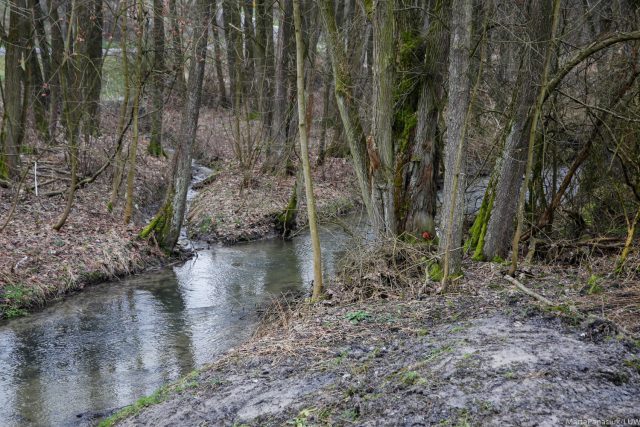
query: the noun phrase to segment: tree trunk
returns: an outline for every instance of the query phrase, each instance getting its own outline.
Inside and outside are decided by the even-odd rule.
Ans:
[[[256,34],[254,51],[256,56],[256,85],[259,99],[258,104],[258,109],[262,117],[262,121],[265,129],[269,129],[271,121],[271,105],[270,100],[273,81],[273,8],[271,0],[256,0]]]
[[[398,215],[399,228],[415,236],[421,237],[425,231],[431,236],[435,236],[435,222],[437,195],[436,181],[440,159],[442,132],[443,134],[441,119],[445,95],[444,85],[449,43],[446,27],[448,7],[443,0],[437,0],[425,14],[426,40],[423,69],[422,87],[418,87],[419,97],[416,111],[417,115],[414,140],[409,152],[403,182],[407,183],[400,201],[400,207],[406,207],[406,213]]]
[[[7,38],[5,60],[5,77],[4,106],[2,153],[0,160],[0,178],[16,179],[19,175],[20,163],[20,147],[22,142],[23,130],[22,114],[23,108],[23,76],[24,70],[20,67],[23,47],[21,30],[22,24],[21,10],[23,5],[20,0],[12,0],[9,4],[9,26]]]
[[[84,37],[84,42],[80,44],[81,48],[79,50],[83,58],[82,65],[82,86],[84,110],[83,115],[83,131],[84,135],[96,136],[100,129],[100,95],[102,84],[102,39],[103,23],[102,0],[88,0],[79,5],[79,37]]]
[[[184,69],[184,59],[182,41],[182,30],[180,26],[179,19],[180,15],[178,14],[176,0],[168,0],[169,11],[171,23],[171,37],[172,59],[172,67],[175,78],[175,91],[179,100],[183,99],[186,92],[186,83]]]
[[[375,207],[371,198],[371,186],[369,176],[370,164],[367,149],[366,139],[359,115],[358,108],[352,93],[352,82],[344,47],[339,38],[335,15],[335,9],[333,0],[320,0],[320,6],[327,46],[331,58],[332,74],[333,72],[335,98],[343,125],[345,137],[349,146],[357,179],[359,184],[364,205],[370,218],[380,216],[374,211]]]
[[[152,100],[151,123],[151,134],[148,149],[149,154],[155,156],[159,156],[163,154],[162,141],[162,125],[164,105],[164,100],[163,96],[165,71],[164,54],[165,56],[165,42],[163,4],[163,0],[153,0],[153,57],[152,80]]]
[[[519,90],[520,94],[514,120],[506,140],[501,159],[498,165],[500,169],[497,180],[493,208],[489,216],[483,251],[485,259],[505,258],[509,249],[509,241],[514,229],[514,220],[516,216],[518,195],[521,185],[525,167],[529,131],[531,124],[529,112],[536,99],[537,89],[540,85],[544,61],[540,52],[545,51],[540,47],[549,40],[551,23],[551,0],[533,1],[529,4],[531,26],[528,30],[531,40],[525,47],[523,65],[521,69],[525,76],[519,79],[522,86]]]
[[[124,94],[119,117],[118,128],[118,135],[122,135],[125,128],[125,123],[129,109],[130,93],[130,88],[129,65],[127,44],[128,24],[127,14],[128,0],[123,0],[121,4],[121,11],[122,15],[121,26],[121,46],[123,66]],[[114,169],[110,200],[107,206],[108,211],[112,211],[115,207],[117,203],[124,170],[124,160],[122,152],[122,148],[123,144],[118,144],[116,148]]]
[[[295,27],[297,78],[297,90],[298,120],[301,154],[301,158],[303,169],[309,224],[313,250],[314,280],[312,297],[312,301],[317,301],[321,296],[323,287],[322,278],[321,251],[317,225],[315,201],[308,150],[307,123],[305,108],[304,57],[304,47],[302,37],[302,26],[299,0],[293,0],[293,4]]]
[[[186,208],[186,197],[191,175],[191,149],[196,136],[200,107],[204,74],[210,10],[210,0],[198,0],[198,14],[199,20],[194,29],[196,43],[194,49],[189,77],[186,103],[183,110],[178,141],[180,141],[173,158],[173,177],[166,194],[164,205],[148,226],[140,234],[142,238],[153,232],[157,241],[167,251],[172,251],[178,240],[183,221]]]
[[[273,112],[271,142],[267,155],[267,168],[274,172],[280,172],[284,170],[290,153],[291,136],[288,131],[292,109],[290,86],[290,68],[292,64],[292,58],[294,45],[293,40],[293,11],[292,0],[283,0],[280,18],[281,27],[278,36],[278,43],[276,67],[275,71]]]
[[[142,96],[143,80],[143,67],[142,63],[143,55],[144,25],[144,17],[143,0],[136,0],[137,6],[137,25],[136,32],[137,36],[136,49],[135,80],[135,93],[133,101],[133,133],[132,140],[129,147],[126,195],[126,202],[123,217],[124,224],[128,224],[131,220],[133,214],[134,194],[134,187],[137,158],[137,148],[139,140],[139,124],[140,102]]]
[[[223,48],[222,40],[220,35],[221,29],[216,26],[212,30],[212,41],[215,48],[214,59],[214,64],[218,89],[219,105],[224,108],[229,108],[231,105],[227,93],[224,77],[221,55]]]
[[[446,119],[447,131],[447,137],[444,152],[445,174],[443,193],[444,198],[442,207],[441,226],[442,233],[439,245],[443,254],[443,285],[447,283],[450,275],[457,275],[461,273],[462,253],[462,237],[464,214],[464,191],[466,183],[465,166],[463,160],[470,99],[470,80],[469,76],[472,26],[472,0],[453,0],[452,9],[453,13],[452,17],[451,46],[449,69],[449,99]]]
[[[70,8],[67,12],[67,31],[64,43],[64,54],[60,69],[61,77],[60,75],[61,92],[63,103],[64,122],[66,127],[66,137],[68,142],[71,174],[71,180],[67,195],[67,200],[64,211],[61,216],[53,227],[54,230],[58,231],[64,226],[72,208],[77,184],[78,146],[78,141],[79,129],[82,117],[82,112],[79,106],[82,102],[82,89],[81,85],[82,79],[79,69],[79,64],[74,61],[73,51],[74,49],[72,35],[72,29],[77,18],[77,10],[76,1],[72,0]]]
[[[395,161],[394,144],[392,126],[393,122],[395,69],[394,59],[395,55],[394,44],[395,27],[394,12],[396,5],[396,0],[376,0],[374,4],[373,19],[373,91],[371,135],[368,140],[373,179],[371,200],[378,206],[375,210],[376,215],[370,219],[375,230],[380,234],[397,234],[394,191]]]

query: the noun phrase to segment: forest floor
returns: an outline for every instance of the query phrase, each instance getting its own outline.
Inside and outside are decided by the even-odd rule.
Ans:
[[[640,291],[637,279],[601,280],[602,293],[585,294],[591,272],[576,265],[533,266],[519,279],[557,304],[549,307],[524,294],[503,278],[505,267],[494,263],[465,262],[465,274],[446,295],[433,295],[435,283],[402,279],[408,270],[402,262],[392,271],[393,262],[412,257],[383,255],[373,262],[363,250],[365,264],[378,266],[375,270],[363,269],[360,276],[343,276],[355,270],[344,269],[342,278],[329,284],[331,299],[318,304],[277,302],[270,307],[264,323],[250,342],[231,350],[217,361],[125,409],[103,423],[129,426],[216,425],[290,425],[301,426],[324,425],[449,425],[453,426],[492,425],[550,426],[610,422],[632,419],[640,423],[640,315]],[[611,286],[627,294],[626,301],[612,305]],[[624,327],[603,319],[617,312],[623,313]]]
[[[273,174],[263,172],[263,162],[257,162],[244,166],[237,161],[237,149],[230,134],[228,112],[211,110],[206,112],[201,129],[201,135],[216,135],[215,139],[211,137],[202,137],[195,154],[204,165],[213,169],[213,175],[198,188],[198,193],[192,203],[187,218],[188,233],[191,239],[209,242],[235,243],[273,237],[283,232],[278,218],[288,207],[296,182],[296,173],[285,173]],[[358,206],[360,197],[352,167],[348,158],[327,157],[323,165],[312,167],[315,200],[320,222],[333,216],[344,215]],[[297,190],[298,200],[295,228],[301,228],[307,224],[306,203],[303,184],[299,183]],[[311,161],[315,165],[320,128],[314,125],[310,133]],[[266,145],[253,147],[257,152],[264,153],[267,149]],[[249,185],[242,184],[246,176],[250,176]],[[297,158],[297,141],[292,158]]]
[[[110,213],[107,208],[113,176],[112,168],[108,167],[97,179],[76,191],[72,210],[64,227],[58,232],[51,229],[64,209],[70,174],[64,140],[48,146],[36,142],[21,155],[23,165],[37,164],[39,196],[35,195],[35,183],[32,165],[25,177],[17,203],[14,190],[0,186],[0,228],[10,218],[0,237],[0,319],[16,317],[89,284],[106,281],[164,263],[168,260],[165,254],[152,244],[137,239],[138,232],[155,213],[162,200],[171,160],[165,157],[156,158],[147,154],[148,138],[142,137],[138,148],[135,187],[134,215],[131,224],[123,224],[124,183],[121,188],[119,202]],[[295,176],[262,174],[259,163],[253,166],[253,178],[247,189],[242,186],[243,169],[239,166],[229,131],[227,112],[204,108],[201,115],[198,137],[194,147],[195,160],[213,169],[213,179],[201,188],[191,207],[187,228],[191,237],[209,241],[231,243],[274,236],[277,226],[276,216],[285,210],[293,190]],[[351,167],[346,159],[327,157],[327,162],[314,170],[316,198],[321,216],[344,214],[358,204]],[[80,147],[79,170],[80,180],[93,174],[109,159],[114,150],[116,138],[106,130],[116,128],[117,112],[104,108],[102,124],[104,135],[90,141],[83,141]],[[165,143],[168,148],[175,146],[180,117],[179,111],[167,111],[164,120]],[[306,212],[301,202],[297,226],[305,226]],[[25,141],[38,141],[31,129]],[[312,143],[317,144],[317,129],[312,130]]]

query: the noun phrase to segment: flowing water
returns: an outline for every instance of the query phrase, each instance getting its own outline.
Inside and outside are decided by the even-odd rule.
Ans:
[[[312,250],[308,233],[286,241],[274,239],[227,247],[218,246],[198,251],[197,256],[179,266],[95,286],[30,316],[0,323],[0,426],[6,427],[27,425],[46,426],[84,425],[95,417],[131,403],[141,396],[148,395],[160,386],[189,372],[249,338],[258,320],[255,308],[286,291],[308,291],[312,277]],[[349,236],[338,226],[321,227],[321,236],[325,274],[332,274],[338,258],[348,244]]]

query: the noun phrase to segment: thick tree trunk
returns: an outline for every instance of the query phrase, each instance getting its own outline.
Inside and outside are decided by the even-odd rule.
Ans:
[[[525,47],[522,72],[527,74],[518,80],[521,82],[520,95],[514,120],[506,140],[501,159],[498,163],[500,169],[497,180],[493,208],[489,216],[483,251],[485,259],[506,258],[509,249],[516,216],[518,196],[525,168],[529,132],[531,124],[529,112],[536,99],[537,89],[540,85],[544,61],[541,52],[546,51],[541,46],[549,40],[551,24],[551,0],[531,1],[530,8],[530,21],[532,26],[529,30],[531,41]]]
[[[469,77],[472,25],[472,0],[453,0],[452,8],[453,12],[452,16],[451,47],[449,70],[449,96],[446,121],[447,127],[447,135],[444,153],[445,175],[443,194],[444,198],[442,207],[440,247],[443,254],[442,268],[443,272],[443,284],[447,281],[450,275],[456,275],[461,273],[462,254],[462,237],[464,214],[464,191],[466,183],[465,166],[463,160],[470,99],[470,75]]]
[[[376,215],[370,219],[375,230],[380,234],[397,234],[394,190],[395,162],[395,152],[392,126],[393,122],[395,69],[394,61],[396,53],[394,49],[395,25],[394,12],[396,5],[396,0],[375,0],[373,7],[373,80],[372,125],[368,145],[373,177],[371,200],[378,206],[374,211]]]
[[[148,148],[148,152],[154,156],[159,156],[163,154],[162,141],[162,123],[164,107],[164,100],[163,96],[164,88],[165,66],[164,56],[165,54],[165,38],[164,25],[163,4],[163,0],[153,0],[153,58],[152,81],[152,101],[150,142]]]
[[[399,215],[399,228],[416,236],[421,236],[426,232],[435,237],[435,223],[437,192],[436,182],[440,157],[442,133],[442,126],[440,122],[445,95],[444,85],[449,43],[447,31],[445,27],[447,6],[443,0],[436,0],[426,15],[424,24],[426,28],[426,42],[422,83],[417,108],[417,119],[414,140],[408,157],[403,180],[406,184],[400,207],[406,207],[406,215]]]
[[[186,197],[191,175],[191,149],[196,136],[200,107],[207,49],[207,44],[210,10],[210,0],[198,0],[198,20],[194,30],[196,43],[194,46],[193,59],[189,76],[186,102],[183,110],[178,141],[180,141],[173,158],[173,177],[168,189],[163,207],[148,226],[141,233],[142,238],[154,233],[159,244],[167,251],[173,250],[179,238],[186,208]]]

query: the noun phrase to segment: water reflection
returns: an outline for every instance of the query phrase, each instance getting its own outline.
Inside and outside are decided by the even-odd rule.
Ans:
[[[18,319],[0,324],[0,426],[42,425],[76,425],[86,423],[89,416],[123,406],[211,360],[229,348],[248,338],[257,319],[254,308],[274,295],[290,290],[307,290],[312,277],[312,253],[308,236],[304,235],[287,242],[278,240],[258,242],[230,247],[217,247],[199,252],[198,256],[178,267],[117,282],[96,286],[24,319]],[[322,232],[324,271],[330,275],[349,237],[338,227],[323,227]]]

